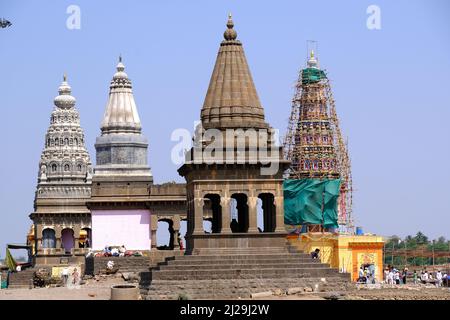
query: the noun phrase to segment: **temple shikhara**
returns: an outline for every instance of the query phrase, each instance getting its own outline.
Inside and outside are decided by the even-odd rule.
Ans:
[[[33,223],[27,240],[33,253],[32,260],[33,268],[49,268],[55,277],[60,276],[62,267],[75,266],[88,276],[113,272],[106,267],[112,260],[118,269],[139,273],[140,294],[147,299],[175,299],[185,290],[189,290],[193,298],[227,298],[248,297],[254,290],[309,286],[319,282],[326,282],[325,288],[345,287],[351,279],[355,280],[355,269],[363,265],[372,267],[376,276],[381,277],[381,237],[354,235],[352,212],[352,178],[348,148],[340,128],[328,75],[320,66],[316,53],[311,51],[297,83],[284,144],[280,145],[266,116],[241,43],[230,14],[223,34],[202,107],[198,109],[200,121],[195,130],[190,150],[186,150],[185,161],[177,171],[186,182],[154,184],[149,160],[155,153],[150,142],[158,137],[145,137],[143,127],[152,125],[150,119],[141,119],[135,99],[130,75],[139,70],[125,70],[125,61],[120,57],[110,83],[106,106],[95,106],[99,114],[99,129],[95,144],[95,164],[91,163],[84,135],[72,90],[65,76],[55,99],[39,167],[34,209],[30,216]],[[165,222],[168,233],[168,245],[161,245],[157,233]],[[311,252],[319,249],[321,254],[317,259],[311,259]],[[127,251],[111,254],[122,247]]]
[[[335,192],[337,204],[338,225],[328,225],[334,227],[340,226],[342,230],[350,230],[354,227],[351,216],[352,198],[352,183],[351,166],[346,143],[341,132],[329,79],[325,71],[319,68],[319,63],[312,49],[306,67],[300,71],[292,104],[292,108],[287,131],[284,142],[285,158],[291,160],[291,165],[286,173],[288,179],[296,179],[309,184],[302,187],[310,192],[322,193],[324,188],[331,194]],[[323,223],[314,223],[314,219],[306,219],[301,223],[306,223],[311,230],[318,229],[327,225]],[[333,209],[337,206],[333,204]]]

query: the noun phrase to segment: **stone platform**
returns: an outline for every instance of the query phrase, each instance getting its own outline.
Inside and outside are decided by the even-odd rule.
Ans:
[[[142,273],[140,287],[143,298],[148,300],[161,299],[178,299],[180,295],[186,295],[190,299],[227,299],[250,298],[251,294],[256,292],[280,289],[284,291],[293,287],[313,287],[318,283],[324,291],[340,289],[350,281],[350,275],[341,273],[317,260],[311,259],[310,255],[298,251],[293,247],[286,245],[282,247],[238,248],[226,248],[202,249],[200,254],[180,256],[167,259],[146,275]]]

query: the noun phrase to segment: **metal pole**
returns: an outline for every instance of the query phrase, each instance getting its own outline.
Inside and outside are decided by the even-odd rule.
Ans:
[[[405,242],[405,267],[406,267],[408,263],[407,258],[407,245],[406,238],[404,242]]]
[[[391,266],[395,265],[394,264],[394,243],[391,239],[392,243],[392,247],[391,258]]]
[[[435,259],[434,252],[434,242],[435,242],[433,239],[432,244],[432,265],[434,266]]]

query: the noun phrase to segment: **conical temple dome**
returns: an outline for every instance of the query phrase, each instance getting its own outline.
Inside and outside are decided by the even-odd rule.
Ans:
[[[117,71],[114,75],[111,81],[109,97],[104,116],[101,128],[102,134],[119,133],[141,133],[141,124],[133,94],[131,81],[128,76],[124,71],[125,67],[122,61],[121,57],[119,57],[119,62],[117,66]]]
[[[230,14],[227,24],[227,29],[224,33],[224,39],[221,43],[213,72],[211,78],[201,113],[201,120],[204,128],[267,128],[268,126],[264,120],[264,111],[259,100],[255,86],[247,63],[242,44],[237,38],[237,32],[233,29],[234,25]]]

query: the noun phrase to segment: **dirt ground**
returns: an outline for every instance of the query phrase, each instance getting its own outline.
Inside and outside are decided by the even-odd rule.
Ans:
[[[341,292],[307,292],[290,295],[268,296],[259,298],[254,300],[327,300],[331,299],[336,300],[450,300],[450,288],[436,288],[431,286],[417,285],[411,285],[390,287],[386,285],[370,286],[363,285],[359,286],[356,285],[348,290]],[[12,289],[0,290],[0,300],[110,300],[110,289],[112,285],[121,284],[125,283],[124,279],[117,277],[108,277],[96,282],[94,279],[87,280],[85,284],[74,288],[66,288],[62,287],[50,288],[20,289]]]
[[[97,282],[94,280],[87,280],[85,284],[75,287],[70,288],[62,287],[41,288],[27,289],[12,289],[0,290],[0,300],[110,300],[111,285],[124,284],[125,282],[122,278],[114,277],[110,278],[106,278],[101,281]]]

